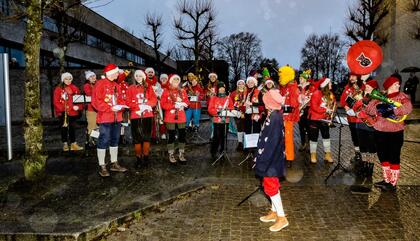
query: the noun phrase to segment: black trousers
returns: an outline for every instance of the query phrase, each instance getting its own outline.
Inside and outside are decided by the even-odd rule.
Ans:
[[[76,141],[75,132],[76,126],[76,122],[79,117],[80,116],[67,116],[67,119],[68,127],[63,127],[64,121],[64,119],[65,121],[64,114],[59,117],[59,124],[61,128],[61,136],[62,142],[73,143]]]
[[[356,125],[356,123],[349,123],[350,133],[351,131],[351,137],[354,147],[359,147],[359,141]]]
[[[258,121],[253,120],[252,118],[252,114],[245,114],[245,118],[244,122],[245,126],[244,131],[246,134],[259,133],[260,133],[262,125],[262,119],[261,119]]]
[[[151,141],[152,129],[152,124],[153,118],[151,117],[147,117],[149,118],[144,118],[132,119],[131,122],[131,128],[132,132],[133,144],[140,144],[144,142],[149,142]]]
[[[320,121],[312,120],[310,120],[310,134],[309,132],[310,141],[315,142],[319,141],[318,140],[319,132],[321,132],[321,135],[323,139],[328,139],[330,138],[329,127],[328,123]]]
[[[307,135],[308,137],[309,135],[310,129],[309,125],[309,121],[307,117],[309,107],[306,107],[303,114],[300,118],[299,123],[298,121],[299,127],[299,129],[301,141],[302,146],[305,143]]]
[[[220,145],[220,151],[223,151],[225,147],[225,137],[226,133],[225,131],[227,128],[227,124],[223,123],[213,123],[213,137],[211,145],[211,152],[212,154],[216,154],[218,150],[218,149]]]
[[[176,134],[178,130],[178,143],[185,143],[186,141],[186,131],[185,129],[186,123],[179,124],[175,123],[166,123],[167,131],[169,136],[168,139],[168,144],[172,144],[175,143],[176,135]]]
[[[358,138],[359,142],[360,152],[365,153],[376,153],[376,152],[375,131],[362,128],[358,128],[357,130]]]
[[[404,139],[404,131],[392,132],[385,132],[375,131],[375,138],[377,147],[377,151],[378,157],[381,163],[385,162],[389,162],[391,164],[400,164],[400,159],[401,149],[403,145]]]

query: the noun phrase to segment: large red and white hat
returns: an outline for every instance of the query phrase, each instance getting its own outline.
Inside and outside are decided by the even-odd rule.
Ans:
[[[369,40],[363,40],[358,42],[351,46],[348,52],[347,57],[347,63],[350,70],[353,74],[358,75],[363,75],[368,74],[376,70],[383,61],[383,53],[381,48],[378,44],[373,41]]]
[[[218,76],[216,73],[213,72],[209,74],[208,77],[209,79],[211,76],[215,76],[217,80]]]
[[[329,78],[325,78],[325,77],[319,80],[320,84],[320,87],[323,88],[327,86],[331,81],[331,79]]]
[[[180,81],[181,81],[181,79],[179,75],[175,74],[174,74],[170,76],[169,78],[169,82],[171,85],[176,78]]]
[[[107,77],[113,74],[118,73],[119,73],[119,68],[114,64],[109,64],[103,69],[105,70],[103,70],[106,76]]]

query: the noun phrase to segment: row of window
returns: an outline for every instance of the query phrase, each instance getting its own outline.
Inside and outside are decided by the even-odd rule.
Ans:
[[[143,58],[136,54],[114,45],[100,38],[89,33],[79,32],[80,43],[81,42],[89,46],[101,49],[105,52],[110,53],[119,57],[124,58],[130,61],[141,65],[145,65],[145,61]],[[44,29],[53,32],[57,33],[58,31],[57,25],[55,20],[49,17],[44,17]],[[75,30],[70,27],[69,28],[70,33]]]

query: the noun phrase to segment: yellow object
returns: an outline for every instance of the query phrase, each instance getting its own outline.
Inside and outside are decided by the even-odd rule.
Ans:
[[[278,73],[279,77],[279,81],[280,85],[284,86],[290,82],[294,80],[295,76],[295,72],[293,68],[287,65],[280,68],[279,67]]]

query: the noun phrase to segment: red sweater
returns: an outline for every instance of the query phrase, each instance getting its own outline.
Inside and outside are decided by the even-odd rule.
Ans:
[[[355,86],[349,86],[351,85],[347,84],[341,96],[340,101],[340,105],[344,108],[345,106],[349,107],[346,101],[346,99],[348,96],[352,96],[355,92],[356,91],[354,87]],[[347,116],[347,119],[349,123],[358,123],[362,122],[362,120],[355,116]]]
[[[191,87],[191,90],[188,86],[184,87],[184,89],[187,93],[189,97],[193,96],[197,96],[198,97],[198,101],[190,101],[189,107],[187,108],[194,109],[200,109],[201,107],[201,100],[203,100],[205,95],[203,90],[201,86],[198,84],[196,85]]]
[[[376,108],[376,104],[382,103],[378,100],[371,100],[366,108],[366,113],[369,115],[376,115],[377,119],[374,125],[374,129],[382,132],[396,132],[404,130],[405,125],[404,121],[397,123],[392,122],[389,120],[380,116]],[[409,97],[405,94],[401,92],[391,94],[387,97],[402,104],[402,107],[394,108],[394,112],[398,119],[402,118],[404,115],[408,115],[412,110],[412,105]]]
[[[310,108],[308,114],[308,118],[311,120],[319,120],[326,119],[328,118],[328,114],[326,112],[327,108],[326,107],[327,103],[323,97],[321,90],[316,90],[312,95],[310,103]]]
[[[230,97],[233,103],[234,108],[237,110],[243,112],[241,113],[245,113],[245,106],[244,104],[247,92],[246,93],[246,88],[243,92],[239,92],[238,90],[233,91],[230,95]]]
[[[93,85],[89,83],[85,83],[83,87],[84,94],[87,96],[92,96],[92,92],[93,92],[94,85]],[[87,104],[87,110],[93,112],[95,111],[94,108],[93,108],[91,103]]]
[[[150,106],[152,108],[156,106],[157,102],[157,97],[152,87],[148,87],[146,88],[142,85],[133,84],[128,88],[127,93],[127,98],[126,102],[130,109],[130,118],[133,119],[145,118],[152,117],[154,116],[153,111],[144,111],[141,116],[135,112],[140,110],[140,109],[139,105],[143,103]]]
[[[228,118],[227,116],[225,121],[223,121],[223,118],[218,116],[218,112],[224,109],[225,106],[225,110],[232,110],[233,108],[233,103],[229,96],[222,97],[214,96],[210,98],[208,109],[209,114],[214,117],[212,119],[214,123],[229,123],[229,116]]]
[[[65,110],[69,116],[75,116],[79,115],[79,111],[83,110],[83,106],[80,104],[73,104],[73,95],[81,94],[78,88],[73,84],[69,84],[71,85],[64,85],[64,87],[58,86],[55,88],[53,97],[53,101],[55,113],[56,116],[60,116],[64,114]],[[74,110],[73,106],[78,106],[79,110],[77,111]]]
[[[116,117],[112,109],[113,104],[112,101],[114,99],[116,100],[116,104],[120,105],[124,105],[125,103],[124,99],[122,98],[122,94],[121,90],[120,85],[113,81],[111,81],[106,78],[100,80],[96,83],[92,93],[92,103],[93,107],[97,110],[97,123],[111,123],[115,121],[120,122],[122,121],[122,112],[125,110],[123,109],[117,112]]]
[[[298,85],[294,82],[290,83],[289,83],[285,86],[280,86],[280,93],[282,96],[286,96],[285,103],[284,105],[288,105],[292,107],[293,111],[290,113],[284,113],[284,120],[287,121],[298,122],[299,120],[299,90]]]
[[[180,89],[176,88],[177,89],[170,88],[164,90],[161,99],[161,106],[164,111],[165,109],[164,116],[164,122],[167,123],[184,123],[186,122],[186,118],[185,109],[176,109],[175,106],[176,101],[178,97],[182,99],[182,102],[187,103],[185,104],[189,105],[189,102],[187,94],[185,90]]]

